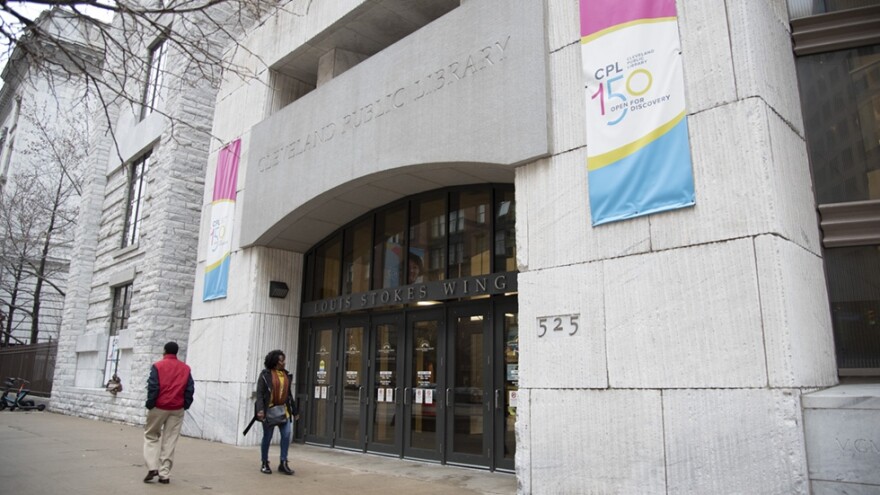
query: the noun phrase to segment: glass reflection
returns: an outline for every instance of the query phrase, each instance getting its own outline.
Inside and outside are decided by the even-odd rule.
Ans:
[[[880,45],[799,57],[797,64],[810,159],[817,198],[819,204],[880,199]]]
[[[516,271],[516,254],[515,223],[516,219],[515,210],[514,191],[507,191],[497,190],[496,194],[495,211],[495,272]]]
[[[407,283],[412,284],[445,279],[446,223],[446,204],[445,195],[438,197],[411,202],[410,218],[408,266]]]
[[[370,281],[372,229],[372,223],[371,218],[345,230],[345,242],[343,258],[344,275],[343,294],[349,294],[370,291]]]
[[[411,392],[412,408],[410,422],[410,447],[434,450],[437,444],[437,434],[436,401],[441,399],[435,395],[437,391],[437,320],[415,322],[412,327],[413,337],[413,343],[410,372],[414,383]]]
[[[484,399],[483,317],[479,316],[458,317],[455,338],[453,381],[454,386],[453,427],[453,452],[480,455],[483,447],[484,413],[483,405]]]
[[[518,401],[518,360],[519,356],[518,345],[518,313],[505,313],[504,318],[504,372],[505,376],[504,383],[504,423],[503,427],[504,435],[504,450],[503,454],[505,459],[513,460],[516,452],[515,424]]]
[[[341,270],[341,235],[337,234],[318,248],[315,254],[315,273],[316,277],[315,286],[315,299],[323,299],[335,297],[339,295],[339,289]]]
[[[377,214],[374,253],[375,279],[374,289],[393,288],[403,285],[404,269],[404,259],[403,254],[405,238],[406,220],[406,210],[404,205],[399,207]]]
[[[452,193],[449,216],[449,278],[457,278],[487,274],[491,272],[490,258],[490,230],[489,220],[491,200],[491,191],[463,191]]]
[[[342,378],[344,381],[342,397],[340,439],[356,442],[362,438],[360,434],[360,406],[363,383],[363,379],[361,375],[362,365],[362,355],[364,336],[364,328],[360,327],[344,328],[344,361],[343,366],[344,374]]]
[[[376,346],[374,360],[375,364],[374,371],[375,395],[372,404],[374,404],[372,437],[372,442],[393,445],[395,441],[395,421],[397,386],[397,326],[392,324],[381,324],[376,327]]]
[[[329,435],[330,418],[328,408],[332,391],[331,387],[333,382],[332,341],[333,329],[322,329],[317,332],[316,337],[314,357],[315,368],[312,417],[310,433],[319,436]]]
[[[827,249],[825,254],[838,368],[842,369],[862,369],[869,368],[880,369],[880,283],[880,246],[864,246],[858,247]]]

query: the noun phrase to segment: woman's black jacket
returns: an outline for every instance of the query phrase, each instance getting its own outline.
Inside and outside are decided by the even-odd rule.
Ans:
[[[272,396],[271,385],[272,387],[272,378],[271,374],[275,370],[263,369],[260,374],[257,385],[257,398],[255,402],[255,415],[260,412],[264,412],[269,407],[269,403]],[[288,394],[287,405],[289,414],[292,419],[299,414],[297,405],[291,390],[292,377],[291,374],[284,370],[287,377],[287,382]]]

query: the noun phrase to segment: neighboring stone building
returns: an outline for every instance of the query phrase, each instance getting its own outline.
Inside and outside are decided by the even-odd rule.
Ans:
[[[40,267],[46,231],[52,228],[42,273],[46,280],[41,284],[37,342],[58,340],[73,232],[69,219],[74,215],[79,201],[77,185],[89,114],[93,109],[81,68],[68,64],[63,50],[48,50],[27,34],[15,48],[2,72],[3,85],[0,89],[0,193],[10,210],[3,209],[0,214],[5,216],[0,236],[4,238],[0,266],[0,310],[4,317],[0,323],[0,342],[13,344],[32,343],[32,317],[37,278],[33,273]],[[39,28],[56,36],[68,53],[73,53],[96,68],[100,62],[101,40],[95,36],[97,28],[60,9],[44,11],[34,22]],[[39,221],[28,228],[21,225],[32,220],[34,215],[40,215]],[[20,194],[29,196],[21,203],[14,203],[17,189]],[[9,231],[7,221],[15,224]]]
[[[114,19],[112,32],[141,59],[112,56],[105,64],[105,105],[93,114],[87,169],[57,357],[51,406],[54,411],[123,422],[143,422],[146,379],[152,362],[160,358],[164,343],[172,339],[181,343],[181,358],[186,356],[201,199],[217,83],[207,76],[220,68],[192,63],[190,56],[195,49],[215,50],[214,58],[230,43],[227,32],[213,32],[214,39],[202,39],[211,22],[199,25],[199,16],[209,16],[222,25],[234,26],[245,17],[227,5],[192,14],[185,24],[179,20],[173,38]],[[103,389],[114,373],[120,377],[124,391],[114,396]],[[114,88],[111,81],[125,81],[129,86]],[[144,95],[136,102],[129,95]]]
[[[184,93],[175,109],[191,108],[219,140],[185,160],[163,140],[153,149],[148,176],[139,244],[119,249],[124,226],[118,163],[136,164],[162,127],[122,115],[120,129],[140,142],[96,174],[72,276],[83,278],[68,298],[52,407],[80,415],[140,423],[145,371],[165,339],[184,340],[198,391],[183,430],[188,435],[240,445],[255,445],[260,435],[239,435],[252,416],[255,381],[267,351],[285,349],[303,414],[294,436],[314,444],[516,473],[521,493],[836,493],[877,490],[878,409],[880,278],[877,171],[880,83],[876,32],[857,28],[880,20],[877,2],[836,2],[688,0],[675,1],[695,202],[692,207],[593,226],[587,155],[605,144],[588,137],[586,63],[577,0],[343,0],[331,2],[294,1],[242,37],[231,61],[258,74],[254,79],[227,77],[218,93]],[[113,294],[130,303],[129,329],[119,332],[119,369],[127,390],[114,398],[93,388],[107,372],[103,353],[113,329]],[[649,49],[626,60],[631,70],[652,53]],[[593,95],[621,99],[610,87]],[[629,96],[643,91],[627,84]]]

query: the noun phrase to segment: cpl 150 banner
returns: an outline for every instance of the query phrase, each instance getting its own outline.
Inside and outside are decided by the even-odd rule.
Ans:
[[[592,226],[694,205],[695,195],[685,107],[684,87],[678,25],[674,0],[580,0],[581,41],[583,66],[586,84],[586,109],[588,148],[587,163]]]
[[[211,209],[211,220],[207,248],[206,267],[203,296],[203,302],[226,297],[227,292],[231,247],[231,239],[233,230],[238,168],[240,153],[240,138],[229,144],[220,151],[216,171]]]

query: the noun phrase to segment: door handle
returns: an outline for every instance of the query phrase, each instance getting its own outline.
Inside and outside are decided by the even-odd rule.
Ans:
[[[451,407],[451,400],[450,395],[451,389],[447,388],[446,390],[446,394],[445,401],[446,407]]]
[[[360,386],[358,390],[358,400],[359,404],[363,404],[363,393],[364,387],[362,386]]]
[[[405,387],[404,390],[404,394],[403,401],[404,405],[408,405],[409,401],[409,397],[410,389],[409,387]]]
[[[495,401],[495,409],[497,410],[501,408],[500,405],[500,391],[499,389],[495,389],[494,399]]]

